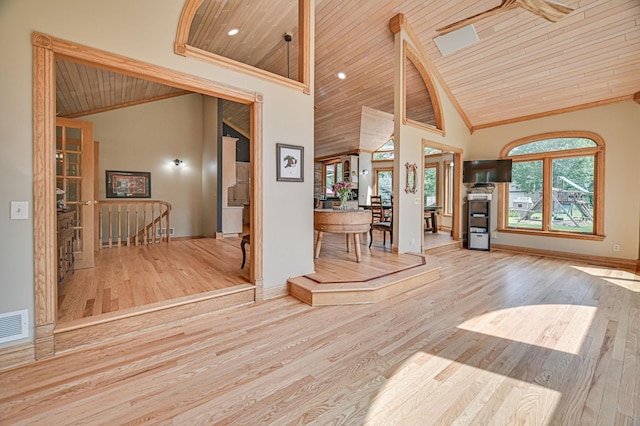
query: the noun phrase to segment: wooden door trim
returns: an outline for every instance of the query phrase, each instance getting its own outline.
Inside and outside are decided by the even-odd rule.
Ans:
[[[94,158],[93,156],[94,164],[93,163],[94,171],[94,199],[97,200],[99,199],[99,177],[97,176],[97,172],[99,169],[99,156],[100,142],[94,139],[93,143],[94,151]],[[99,224],[99,210],[96,206],[93,211],[93,218],[94,236],[93,249],[96,251],[100,249],[100,244],[99,237],[100,239]]]
[[[262,94],[224,85],[209,80],[52,37],[35,31],[32,35],[33,55],[33,166],[34,190],[33,209],[34,233],[34,278],[35,358],[40,359],[55,355],[54,330],[57,318],[57,304],[55,208],[55,131],[56,113],[55,58],[61,57],[92,66],[106,69],[202,94],[226,99],[250,105],[252,132],[251,144],[252,170],[254,176],[250,212],[252,237],[250,267],[250,279],[256,287],[255,295],[256,301],[261,300],[263,279],[262,226],[263,208],[262,183]]]
[[[51,44],[47,38],[34,34],[33,47],[33,160],[34,175],[33,196],[34,246],[34,296],[35,358],[39,359],[54,356],[54,341],[53,330],[55,326],[57,311],[57,278],[55,258],[56,254],[55,211],[55,140],[55,56],[53,50],[47,47]]]

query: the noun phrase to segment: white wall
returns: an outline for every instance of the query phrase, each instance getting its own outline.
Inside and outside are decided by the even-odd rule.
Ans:
[[[471,146],[466,159],[486,159],[497,158],[501,149],[510,142],[524,137],[548,132],[563,131],[588,131],[596,133],[604,139],[606,148],[605,161],[605,199],[604,229],[606,237],[603,241],[590,241],[548,237],[519,235],[499,233],[494,243],[532,248],[635,260],[639,254],[639,234],[640,190],[638,186],[640,179],[640,144],[637,139],[640,134],[640,104],[629,101],[549,117],[480,130],[473,134]],[[492,217],[497,217],[497,202],[492,202]],[[620,252],[613,252],[613,244],[620,245]],[[493,228],[497,226],[497,221],[492,220]]]
[[[33,220],[9,220],[10,200],[25,200],[33,203],[32,116],[32,32],[37,31],[67,40],[258,93],[263,94],[263,146],[264,172],[263,176],[264,206],[264,284],[265,288],[284,285],[288,277],[313,272],[313,218],[312,214],[313,156],[313,96],[250,76],[174,54],[173,49],[178,22],[184,2],[172,0],[113,0],[100,2],[80,0],[3,0],[0,4],[0,48],[3,53],[3,62],[0,71],[0,137],[3,150],[0,162],[0,231],[3,237],[0,243],[0,312],[28,309],[31,314],[31,339],[33,335]],[[302,145],[305,149],[305,179],[303,183],[275,182],[275,143]]]
[[[80,119],[94,123],[94,139],[100,142],[99,170],[97,174],[99,181],[99,199],[105,200],[105,170],[134,171],[151,172],[151,199],[166,201],[172,204],[171,227],[175,228],[175,236],[202,236],[202,191],[201,166],[203,130],[202,109],[202,94],[191,94],[87,116]],[[184,166],[177,167],[169,163],[176,158],[184,161]]]
[[[358,197],[358,201],[360,205],[369,205],[371,201],[370,197],[374,194],[372,189],[374,180],[374,176],[372,160],[372,153],[363,152],[359,154],[359,174]],[[362,174],[363,170],[367,170],[367,174]]]

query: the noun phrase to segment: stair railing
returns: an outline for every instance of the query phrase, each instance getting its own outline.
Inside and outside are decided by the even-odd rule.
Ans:
[[[171,234],[170,220],[171,204],[165,201],[157,200],[100,200],[99,205],[99,248],[110,248],[115,247],[170,242]]]

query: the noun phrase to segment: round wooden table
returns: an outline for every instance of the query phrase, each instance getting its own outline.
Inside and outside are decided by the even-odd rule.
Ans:
[[[346,240],[347,252],[351,251],[351,243],[350,236],[353,235],[357,263],[361,261],[360,237],[360,233],[369,231],[372,218],[371,211],[367,210],[354,210],[314,209],[314,228],[318,233],[315,247],[314,258],[319,258],[322,242],[324,232],[346,234]]]

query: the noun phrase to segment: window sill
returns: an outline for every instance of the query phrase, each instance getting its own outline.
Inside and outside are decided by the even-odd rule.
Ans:
[[[497,231],[503,233],[508,233],[526,235],[549,237],[560,238],[564,238],[580,240],[602,241],[606,238],[604,235],[586,234],[572,233],[568,232],[554,231],[528,230],[511,228],[498,228]]]

